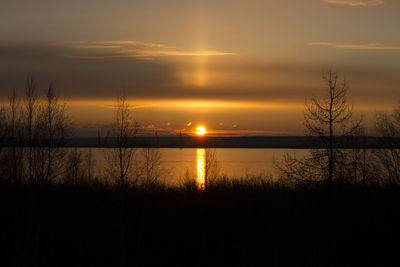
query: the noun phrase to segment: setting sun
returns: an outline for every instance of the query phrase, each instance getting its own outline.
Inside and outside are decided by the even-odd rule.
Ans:
[[[196,128],[196,134],[199,135],[203,135],[207,132],[206,131],[205,127],[201,126],[200,126]]]

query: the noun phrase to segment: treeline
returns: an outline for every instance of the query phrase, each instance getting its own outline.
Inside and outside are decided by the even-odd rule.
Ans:
[[[106,137],[99,139],[105,149],[100,164],[96,164],[96,158],[90,149],[83,151],[77,148],[67,147],[67,143],[73,132],[72,121],[67,115],[66,103],[60,100],[52,83],[44,90],[40,90],[34,77],[30,75],[26,80],[26,85],[24,90],[13,89],[6,103],[0,106],[0,171],[1,183],[33,184],[48,185],[53,183],[78,185],[84,183],[100,183],[110,186],[125,186],[125,184],[133,184],[147,186],[157,183],[162,175],[161,168],[161,153],[153,143],[148,143],[146,148],[136,149],[134,138],[139,128],[139,124],[133,120],[130,108],[124,90],[121,94],[116,106],[116,117],[112,131],[108,133]],[[113,145],[108,148],[107,139],[113,139]]]
[[[69,136],[70,132],[70,121],[66,114],[65,108],[65,104],[60,102],[53,85],[51,83],[46,89],[39,93],[35,79],[31,76],[26,79],[26,87],[23,93],[23,96],[19,95],[17,89],[13,90],[9,96],[8,103],[0,107],[0,174],[3,181],[15,182],[42,183],[48,183],[55,180],[63,174],[64,169],[59,167],[64,163],[66,152],[64,148],[66,140]]]
[[[104,150],[104,158],[99,165],[91,150],[66,149],[67,141],[72,137],[72,120],[67,116],[66,103],[60,101],[52,84],[44,90],[39,90],[34,77],[28,76],[24,90],[11,92],[7,103],[0,106],[0,174],[2,182],[12,183],[47,184],[55,182],[59,183],[76,184],[83,182],[101,182],[110,185],[159,185],[169,172],[161,167],[161,154],[158,148],[159,142],[157,137],[145,139],[146,145],[136,138],[140,125],[134,118],[125,91],[122,91],[115,107],[116,114],[113,130],[104,138],[98,137],[98,145],[105,148],[109,142],[110,147]],[[307,145],[310,153],[306,157],[300,158],[288,153],[283,159],[277,159],[275,165],[279,172],[276,181],[287,186],[313,186],[339,184],[371,184],[383,186],[396,186],[400,184],[400,109],[396,109],[392,112],[377,115],[373,130],[376,138],[374,148],[370,149],[371,139],[366,138],[367,131],[361,118],[357,118],[352,107],[347,101],[347,87],[346,80],[340,77],[337,72],[330,71],[323,76],[325,87],[321,95],[311,97],[305,104],[304,123],[306,134],[313,143]],[[226,180],[216,168],[218,161],[216,152],[208,150],[205,156],[207,164],[205,174],[211,169],[214,174],[214,178],[204,177],[208,184],[214,179]],[[186,174],[184,181],[190,180]],[[134,148],[139,146],[148,148]]]

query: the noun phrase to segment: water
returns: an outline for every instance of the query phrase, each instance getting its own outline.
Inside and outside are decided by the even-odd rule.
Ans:
[[[294,153],[298,156],[302,156],[308,153],[308,150],[302,149],[292,150],[294,149],[215,149],[215,157],[217,164],[218,174],[236,178],[257,175],[277,175],[277,171],[274,167],[274,161],[281,161],[286,153]],[[205,149],[185,148],[186,149],[172,148],[160,148],[161,160],[160,166],[162,170],[164,181],[170,184],[177,183],[188,172],[190,176],[196,178],[200,186],[204,179],[206,166],[211,163],[207,159]],[[94,170],[96,175],[103,172],[106,165],[104,154],[107,153],[108,149],[91,148],[95,162]],[[88,152],[90,148],[81,148],[81,152]],[[140,159],[141,149],[137,149],[137,154]]]

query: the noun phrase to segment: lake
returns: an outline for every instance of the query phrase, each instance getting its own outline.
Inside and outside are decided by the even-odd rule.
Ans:
[[[285,153],[294,153],[298,156],[302,156],[307,154],[309,150],[303,149],[251,149],[221,148],[214,151],[220,175],[236,178],[258,175],[272,174],[273,176],[277,176],[277,171],[274,167],[274,160],[278,161],[282,160]],[[160,148],[161,162],[162,173],[167,184],[176,184],[188,172],[191,177],[195,177],[198,181],[203,179],[204,174],[204,170],[207,164],[206,155],[206,150],[202,148],[186,148],[182,149],[176,148]],[[95,163],[94,169],[96,174],[100,174],[105,169],[106,163],[104,155],[110,149],[94,148],[90,148],[92,152]],[[139,157],[140,157],[144,149],[136,149]],[[83,152],[88,152],[89,148],[79,148]]]

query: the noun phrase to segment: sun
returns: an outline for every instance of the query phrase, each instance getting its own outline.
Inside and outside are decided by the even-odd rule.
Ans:
[[[207,132],[206,131],[205,127],[201,126],[200,126],[196,128],[196,134],[199,135],[203,135]]]

